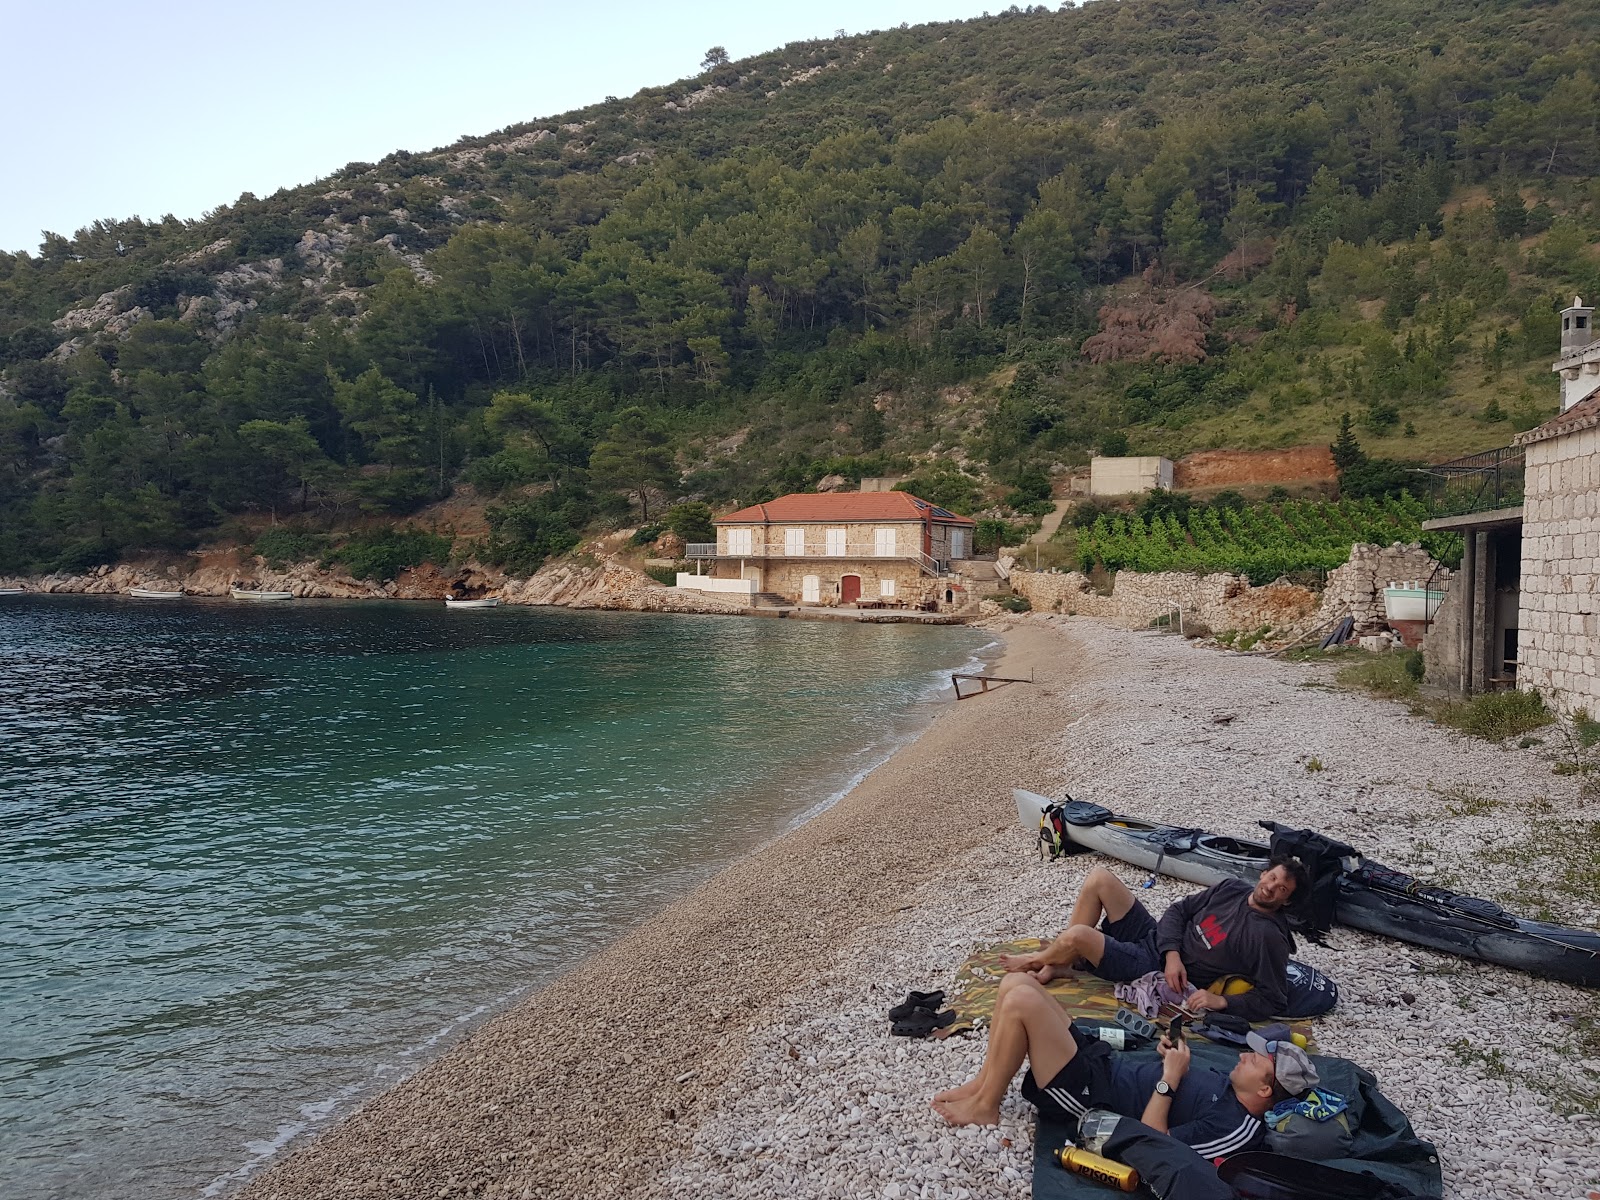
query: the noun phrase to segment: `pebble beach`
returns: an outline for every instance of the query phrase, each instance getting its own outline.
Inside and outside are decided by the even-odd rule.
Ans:
[[[1035,677],[946,708],[923,733],[830,809],[722,872],[619,938],[243,1189],[246,1198],[443,1197],[1027,1197],[1031,1175],[1032,1109],[1012,1090],[997,1129],[950,1129],[927,1105],[933,1093],[971,1076],[984,1053],[982,1032],[923,1042],[889,1037],[885,1011],[911,990],[948,986],[971,951],[1008,937],[1055,933],[1095,855],[1044,863],[1014,814],[1012,787],[1073,796],[1143,817],[1249,835],[1265,817],[1317,827],[1389,865],[1573,925],[1600,925],[1600,896],[1565,884],[1561,832],[1600,819],[1600,806],[1575,777],[1555,775],[1549,746],[1507,749],[1434,726],[1398,705],[1332,687],[1330,667],[1241,655],[1071,617],[1033,616],[1000,622],[1006,650],[992,673]],[[1315,1028],[1321,1050],[1362,1063],[1440,1152],[1448,1197],[1582,1197],[1600,1181],[1600,1051],[1593,1047],[1593,993],[1337,927],[1325,946],[1301,944],[1299,954],[1341,984],[1341,1005]],[[1189,887],[1162,879],[1142,896],[1155,912]]]

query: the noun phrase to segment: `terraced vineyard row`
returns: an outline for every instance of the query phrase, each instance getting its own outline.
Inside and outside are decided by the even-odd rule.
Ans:
[[[1361,542],[1380,544],[1421,541],[1438,558],[1451,562],[1460,557],[1460,541],[1452,535],[1423,535],[1420,523],[1429,515],[1423,503],[1408,495],[1380,500],[1298,501],[1233,509],[1197,508],[1184,517],[1101,516],[1090,526],[1078,529],[1078,553],[1085,570],[1097,564],[1109,570],[1224,572],[1247,575],[1253,583],[1262,584],[1289,573],[1316,569],[1331,570],[1347,561],[1352,543]]]

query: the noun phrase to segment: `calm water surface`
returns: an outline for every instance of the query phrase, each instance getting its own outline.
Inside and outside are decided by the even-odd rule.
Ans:
[[[447,613],[422,605],[305,603],[257,608],[222,602],[0,597],[0,1126],[0,1197],[150,1198],[224,1193],[284,1147],[415,1068],[470,1025],[704,875],[828,800],[915,728],[943,677],[989,640],[973,630],[510,609]]]

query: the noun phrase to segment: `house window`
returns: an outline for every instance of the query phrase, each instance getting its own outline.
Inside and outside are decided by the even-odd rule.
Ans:
[[[735,556],[750,556],[752,552],[752,530],[748,528],[733,528],[728,530],[728,554]]]
[[[803,556],[805,552],[805,530],[801,528],[787,528],[785,532],[785,555],[790,556]]]
[[[960,529],[952,529],[950,533],[950,558],[959,559],[964,557],[964,531]]]
[[[805,575],[802,581],[802,602],[809,603],[820,603],[820,578],[815,575]]]
[[[846,556],[846,530],[842,528],[825,530],[825,551],[828,556],[837,557]]]
[[[894,557],[896,553],[896,529],[892,528],[879,528],[875,530],[875,555],[879,557]]]
[[[896,581],[891,578],[880,579],[880,598],[894,598],[896,594]]]
[[[1582,329],[1586,328],[1588,319],[1586,315],[1581,314],[1574,317],[1576,329]]]

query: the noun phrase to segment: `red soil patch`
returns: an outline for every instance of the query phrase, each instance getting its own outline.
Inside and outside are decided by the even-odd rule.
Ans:
[[[1338,476],[1329,449],[1325,444],[1258,451],[1222,450],[1201,451],[1183,458],[1174,465],[1174,487],[1184,490],[1235,485],[1278,484],[1332,481]]]

